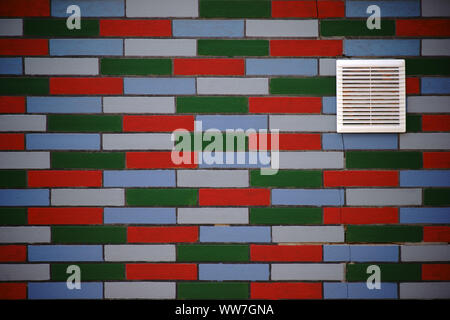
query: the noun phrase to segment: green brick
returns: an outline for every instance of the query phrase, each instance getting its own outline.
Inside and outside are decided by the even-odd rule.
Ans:
[[[422,168],[422,154],[419,152],[377,151],[350,151],[345,153],[346,162],[346,166],[348,169],[353,168],[363,169],[368,168],[391,169],[418,169]]]
[[[57,243],[72,243],[103,244],[112,243],[117,244],[122,243],[126,243],[127,237],[126,228],[117,226],[84,226],[80,227],[64,226],[52,227],[52,242]]]
[[[271,15],[271,0],[200,0],[199,11],[200,17],[207,18],[269,18]]]
[[[406,75],[448,75],[450,74],[450,59],[446,58],[418,58],[416,59],[412,58],[410,59],[406,59]]]
[[[406,131],[409,132],[418,132],[422,131],[422,117],[419,115],[407,115],[406,118]]]
[[[80,267],[81,273],[81,281],[92,281],[115,280],[125,280],[125,264],[109,263],[77,263],[76,265]],[[51,280],[58,281],[66,281],[69,275],[66,272],[67,268],[72,264],[51,264]]]
[[[177,97],[177,113],[206,113],[210,114],[221,113],[248,113],[248,101],[247,97]]]
[[[381,29],[368,29],[367,27],[366,20],[320,20],[320,32],[321,36],[395,36],[395,21],[391,20],[387,20],[383,19],[381,23]]]
[[[25,187],[27,186],[26,179],[26,171],[24,170],[0,170],[0,187],[9,187],[7,188],[14,187]]]
[[[421,281],[421,264],[384,264],[376,263],[376,265],[380,267],[381,274],[381,282],[385,282],[414,281]],[[367,273],[367,268],[375,263],[367,263],[362,264],[347,264],[346,273],[346,281],[366,281],[370,274]]]
[[[274,78],[270,79],[270,94],[287,94],[310,95],[312,96],[317,95],[336,95],[336,82],[335,77],[310,77],[308,78]]]
[[[418,242],[422,241],[422,227],[418,226],[406,226],[402,225],[392,226],[364,226],[348,225],[346,232],[346,242],[363,242],[378,243],[401,242]]]
[[[34,77],[32,78],[0,78],[0,94],[35,95],[49,95],[49,82],[48,78],[40,78]]]
[[[286,225],[309,224],[322,224],[322,209],[320,208],[303,207],[289,208],[284,207],[282,208],[250,208],[250,224],[261,224],[265,225],[280,224]]]
[[[122,132],[122,117],[113,115],[47,115],[48,127],[48,131],[67,132]]]
[[[222,143],[215,143],[215,137],[211,135],[211,140],[209,140],[209,137],[205,135],[205,132],[199,133],[193,133],[191,132],[187,135],[177,133],[175,143],[175,150],[182,151],[194,151],[204,151],[208,147],[207,151],[212,152],[214,147],[216,151],[227,151],[231,152],[244,151],[248,151],[248,137],[245,136],[245,133],[237,133],[237,135],[233,136],[234,142],[232,150],[228,150],[226,146],[227,142],[225,134],[221,134]],[[201,150],[194,142],[195,137],[201,141]],[[183,142],[183,139],[188,139],[190,142],[189,147]],[[244,143],[237,143],[244,138]]]
[[[204,40],[200,39],[197,41],[198,51],[198,55],[209,56],[230,56],[228,57],[237,56],[269,56],[269,40]]]
[[[66,19],[38,19],[24,19],[24,36],[63,37],[74,37],[99,36],[99,20],[92,20],[82,19],[81,24],[81,29],[68,29],[66,25]]]
[[[261,175],[261,170],[250,170],[250,182],[251,186],[260,186],[283,187],[295,187],[314,188],[322,186],[322,172],[314,170],[309,171],[295,170],[282,170],[278,171],[275,175]]]
[[[101,74],[108,75],[170,75],[172,72],[172,61],[169,59],[129,59],[107,58],[102,58],[101,61]]]
[[[178,282],[177,285],[177,298],[180,299],[249,299],[249,284],[244,282]]]
[[[133,206],[188,206],[197,205],[198,193],[198,189],[126,189],[126,201],[128,205]]]
[[[0,225],[24,225],[28,224],[27,213],[27,208],[0,208]]]
[[[437,206],[446,206],[450,205],[450,188],[434,188],[432,189],[424,189],[424,205]]]
[[[242,262],[249,261],[249,249],[248,245],[213,245],[196,244],[192,245],[177,245],[177,261],[182,262]]]
[[[56,169],[81,169],[79,168],[88,169],[125,169],[125,153],[121,152],[106,152],[98,153],[76,152],[53,152],[51,155],[51,168]]]

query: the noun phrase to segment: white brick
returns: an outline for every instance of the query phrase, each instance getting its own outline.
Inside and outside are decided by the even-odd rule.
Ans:
[[[125,203],[125,199],[124,190],[111,188],[112,189],[51,189],[51,205],[56,206],[123,206]]]
[[[450,245],[401,245],[401,261],[430,261],[428,262],[437,261],[450,261]]]
[[[422,205],[422,189],[402,188],[388,188],[384,189],[370,188],[365,189],[346,189],[346,204],[350,206],[380,206],[415,205]]]
[[[41,227],[27,226],[19,227],[13,226],[15,227],[0,227],[0,243],[50,243],[50,227]]]
[[[126,13],[127,17],[198,17],[198,0],[126,0]]]
[[[98,75],[99,68],[98,59],[96,58],[25,58],[25,74],[36,75]]]
[[[0,19],[0,36],[22,36],[23,32],[23,20],[21,19]]]
[[[173,57],[180,56],[195,56],[197,53],[197,43],[195,39],[125,39],[125,56],[169,56]]]
[[[249,183],[249,175],[247,170],[177,170],[177,186],[186,187],[248,187]]]
[[[148,113],[150,114],[155,113],[175,113],[175,97],[103,97],[103,113]]]
[[[46,131],[46,116],[42,115],[0,115],[0,132],[12,132],[35,131]]]
[[[278,129],[282,132],[336,132],[336,116],[332,115],[269,115],[269,125],[270,129]]]
[[[344,228],[340,226],[272,226],[272,242],[290,242],[294,243],[299,242],[344,242]]]
[[[330,263],[324,264],[318,263],[310,264],[294,264],[291,263],[287,264],[271,264],[271,280],[344,280],[344,264],[334,264]]]
[[[422,282],[420,283],[400,283],[400,299],[450,299],[450,282]]]
[[[108,299],[176,299],[176,286],[175,282],[105,282],[105,298]]]
[[[138,262],[153,261],[175,261],[176,258],[175,247],[174,245],[144,245],[139,244],[135,245],[105,245],[105,261],[134,261]]]
[[[400,149],[417,149],[424,150],[422,149],[431,150],[446,149],[450,149],[450,133],[409,133],[405,134],[400,134]]]
[[[0,152],[0,169],[46,169],[50,168],[50,152]]]
[[[33,281],[50,280],[50,268],[49,264],[0,264],[0,281]]]
[[[197,88],[198,94],[215,94],[238,95],[251,95],[268,94],[269,87],[267,78],[197,78]]]
[[[103,134],[103,149],[108,150],[172,150],[174,143],[171,139],[171,134],[161,133],[150,133],[136,134],[133,133],[129,134]]]
[[[246,35],[252,37],[250,36],[261,37],[318,37],[318,20],[246,20]]]

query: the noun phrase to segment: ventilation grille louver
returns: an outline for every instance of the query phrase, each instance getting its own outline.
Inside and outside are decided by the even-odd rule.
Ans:
[[[336,66],[337,96],[337,132],[345,133],[358,132],[405,132],[406,128],[405,73],[405,60],[338,60]]]

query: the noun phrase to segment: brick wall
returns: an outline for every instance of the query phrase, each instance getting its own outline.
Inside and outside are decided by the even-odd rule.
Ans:
[[[450,152],[450,61],[450,2],[445,0],[346,1],[118,0],[13,0],[0,2],[0,226],[0,299],[107,298],[190,299],[194,298],[315,299],[352,298],[382,299],[415,298],[450,298]],[[407,85],[407,134],[336,134],[335,59],[344,58],[401,58],[406,60]],[[257,165],[175,164],[171,161],[172,131],[180,127],[192,132],[195,120],[202,121],[203,129],[280,129],[280,171],[275,175],[262,175]],[[382,29],[366,29],[367,6],[373,4],[381,7]],[[66,28],[66,8],[72,4],[81,6],[81,30]],[[67,266],[78,265],[81,269],[82,290],[67,290]],[[366,284],[368,265],[381,267],[382,290],[368,290]]]

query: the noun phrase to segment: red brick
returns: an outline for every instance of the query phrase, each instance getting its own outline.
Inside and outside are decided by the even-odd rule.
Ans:
[[[13,300],[26,299],[26,292],[27,284],[25,283],[0,283],[0,300]]]
[[[197,168],[198,166],[196,159],[197,153],[193,152],[188,152],[186,153],[190,158],[190,164],[186,163],[176,164],[172,162],[171,155],[171,151],[160,151],[156,152],[126,152],[126,167],[130,169],[157,169],[180,168]],[[180,153],[184,155],[185,153]]]
[[[322,299],[322,283],[314,283],[286,282],[272,282],[268,283],[258,282],[252,282],[250,291],[251,289],[250,295],[251,299],[268,299],[272,300],[283,299]]]
[[[171,22],[170,20],[117,20],[102,19],[100,22],[100,36],[119,36],[146,37],[168,37],[172,35]]]
[[[303,1],[272,1],[272,17],[279,18],[312,18],[317,17],[317,12],[316,1],[307,1],[301,0]]]
[[[123,78],[69,78],[59,77],[61,78],[50,78],[50,94],[57,94],[90,95],[88,94],[97,95],[104,95],[123,94]]]
[[[343,47],[342,40],[270,40],[270,55],[273,56],[338,56],[342,55]]]
[[[102,171],[66,170],[33,170],[28,172],[28,186],[31,187],[102,187]]]
[[[12,134],[6,133],[8,134],[0,134],[0,150],[24,150],[24,134]]]
[[[272,138],[276,134],[249,134],[249,151],[264,150],[321,150],[321,134],[289,133],[282,133],[278,135],[279,143],[279,148],[272,148]],[[264,138],[267,143],[263,145],[259,145],[259,140],[262,136],[263,142],[264,144]]]
[[[266,206],[270,205],[270,189],[199,189],[199,205],[204,206],[212,205],[213,206]]]
[[[196,242],[198,239],[198,227],[175,227],[128,227],[128,243],[165,243],[188,242]]]
[[[368,208],[350,207],[334,208],[328,207],[330,208],[324,208],[323,215],[323,223],[326,224],[393,224],[399,222],[398,215],[398,208],[385,207],[383,208]]]
[[[443,169],[450,168],[450,152],[424,152],[423,155],[423,165],[424,169]]]
[[[171,263],[172,264],[164,263],[147,263],[143,264],[126,264],[126,278],[130,280],[197,280],[197,265],[193,264]]]
[[[450,227],[446,226],[425,226],[423,229],[423,241],[426,242],[450,242]]]
[[[322,107],[322,102],[320,97],[249,97],[249,112],[252,113],[308,113],[320,114]]]
[[[8,55],[19,56],[24,55],[28,56],[41,55],[48,55],[48,40],[40,39],[0,39],[0,55]]]
[[[281,261],[304,262],[317,262],[322,261],[322,245],[250,245],[250,257],[251,261]]]
[[[123,121],[123,132],[172,132],[178,129],[184,129],[190,131],[194,131],[194,116],[186,115],[188,116],[182,116],[172,115],[166,116],[162,115],[142,116],[124,116]]]
[[[26,259],[27,254],[27,250],[26,246],[22,245],[1,245],[0,248],[0,261],[3,262],[18,262],[25,261]]]
[[[423,115],[422,118],[422,130],[425,131],[450,131],[450,115]]]
[[[90,207],[76,208],[72,207],[68,208],[59,207],[57,208],[51,207],[53,208],[28,208],[28,223],[31,225],[72,225],[95,224],[103,224],[103,208],[94,208]]]
[[[243,59],[203,59],[174,59],[174,75],[244,75],[245,71],[245,64]]]
[[[423,264],[422,267],[422,280],[429,280],[446,281],[450,280],[450,264]]]
[[[3,97],[0,97],[0,114],[6,114],[25,113],[25,97],[1,96]]]
[[[420,79],[418,78],[406,78],[406,94],[420,94]]]
[[[398,186],[399,182],[399,178],[398,171],[323,171],[324,181],[324,187],[335,187],[344,186],[348,187],[355,186]]]
[[[414,36],[412,37],[421,36],[450,36],[450,19],[400,19],[396,21],[396,28],[398,36]]]
[[[318,3],[319,18],[328,18],[341,17],[345,17],[345,5],[344,1],[340,0],[319,0]]]
[[[35,17],[42,16],[42,17],[50,15],[50,0],[2,0],[0,7],[0,16],[13,17]]]

